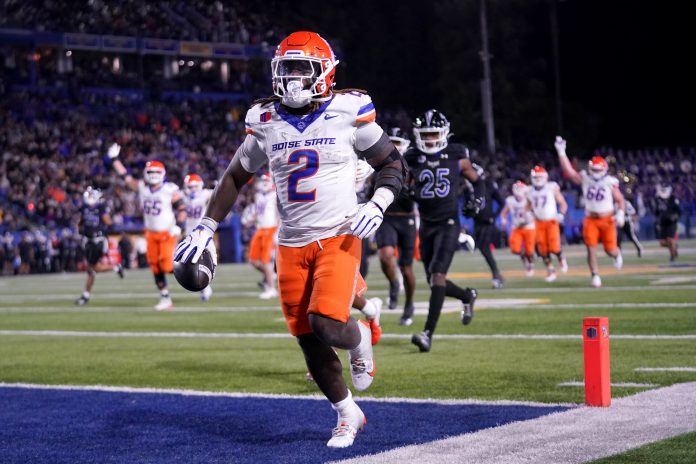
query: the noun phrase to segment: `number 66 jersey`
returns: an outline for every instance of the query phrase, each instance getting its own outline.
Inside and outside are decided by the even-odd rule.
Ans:
[[[614,201],[612,193],[613,189],[619,185],[619,180],[615,177],[607,174],[599,179],[594,179],[585,169],[580,172],[582,179],[582,184],[583,196],[585,203],[585,211],[588,213],[604,216],[614,213]]]
[[[247,136],[237,153],[244,170],[255,173],[267,162],[277,190],[277,201],[281,224],[279,230],[279,245],[301,247],[316,240],[350,233],[351,214],[357,205],[355,182],[358,153],[371,147],[382,137],[383,131],[375,122],[376,112],[370,97],[362,92],[352,91],[336,93],[313,112],[301,116],[289,113],[278,101],[256,104],[249,109],[245,120]]]

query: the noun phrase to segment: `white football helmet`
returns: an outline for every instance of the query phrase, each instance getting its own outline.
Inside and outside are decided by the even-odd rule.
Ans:
[[[602,178],[607,174],[608,170],[608,164],[605,159],[601,156],[593,156],[588,162],[588,168],[590,175],[594,180],[598,180]]]
[[[268,193],[272,191],[275,187],[272,179],[269,173],[264,173],[258,177],[254,184],[256,191],[263,193]]]
[[[522,181],[518,181],[513,184],[512,188],[512,192],[515,197],[519,199],[524,198],[526,195],[528,186]]]
[[[204,185],[202,178],[197,174],[191,173],[186,175],[184,179],[184,188],[185,192],[191,195],[196,193],[202,190]]]
[[[83,202],[89,206],[94,206],[100,202],[102,198],[102,194],[100,190],[91,186],[89,186],[83,193]]]
[[[661,198],[663,199],[667,199],[671,196],[672,192],[672,188],[671,186],[664,183],[663,183],[656,185],[656,195]]]
[[[450,133],[450,124],[445,115],[434,109],[426,111],[423,115],[416,118],[413,124],[413,132],[417,148],[424,153],[431,154],[437,153],[447,147]]]

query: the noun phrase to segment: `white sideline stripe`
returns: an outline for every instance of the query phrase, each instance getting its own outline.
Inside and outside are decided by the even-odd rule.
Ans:
[[[667,367],[663,368],[635,368],[634,371],[637,372],[696,372],[696,367]]]
[[[658,387],[658,384],[646,383],[636,383],[627,382],[623,383],[613,383],[609,384],[613,387],[622,388],[651,388]],[[557,386],[562,387],[584,387],[584,382],[580,381],[570,381],[557,384]]]
[[[163,338],[269,338],[273,339],[282,338],[291,338],[290,333],[241,333],[231,332],[227,333],[203,332],[162,332],[78,331],[40,330],[0,330],[0,335],[13,336],[47,336],[70,337],[106,337]],[[508,334],[438,334],[437,339],[456,340],[482,340],[491,339],[514,340],[582,340],[582,335]],[[696,340],[696,333],[686,335],[612,335],[611,338],[625,340]],[[381,338],[410,340],[411,334],[383,334]]]
[[[221,397],[238,398],[300,399],[309,400],[318,400],[327,401],[325,396],[318,394],[299,395],[232,392],[218,392],[181,389],[170,389],[139,387],[95,385],[61,385],[18,383],[8,383],[0,382],[0,388],[17,388],[47,390],[90,391],[116,392],[150,394],[169,394],[185,396]],[[379,398],[366,396],[360,396],[358,401],[366,401],[390,403],[411,403],[420,404],[425,403],[443,405],[476,405],[509,406],[554,407],[576,407],[579,405],[572,403],[547,403],[523,401],[503,400],[451,399],[438,399],[426,398],[422,399],[412,398],[388,397]]]
[[[477,299],[477,310],[557,310],[566,309],[570,310],[585,309],[610,309],[614,308],[627,309],[664,308],[676,308],[687,309],[696,307],[696,302],[692,303],[601,303],[579,304],[519,304],[519,300],[515,299],[509,302],[504,299],[494,300],[481,299],[482,306]],[[43,307],[39,306],[25,307],[0,307],[0,314],[5,313],[93,313],[116,312],[126,313],[139,312],[155,312],[149,304],[139,308],[116,306],[91,306],[59,307]],[[280,311],[280,306],[206,306],[175,306],[172,312],[187,313],[197,313],[214,312],[227,313],[265,311]],[[457,302],[446,302],[443,308],[443,313],[457,312],[461,310],[461,305]],[[416,314],[427,314],[427,302],[416,302]]]
[[[457,463],[472,462],[479,464],[504,463],[508,464],[541,463],[569,464],[585,462],[619,453],[674,436],[696,430],[696,381],[648,391],[613,400],[609,408],[581,407],[526,421],[521,421],[424,444],[406,446],[382,453],[334,462],[344,464],[401,464],[405,462],[436,463],[447,462]]]

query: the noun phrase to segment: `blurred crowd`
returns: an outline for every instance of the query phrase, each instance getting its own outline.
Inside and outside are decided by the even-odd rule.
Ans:
[[[132,0],[116,1],[100,0],[77,1],[67,0],[6,0],[0,3],[0,27],[29,29],[41,31],[116,35],[214,42],[228,42],[246,44],[276,44],[280,38],[268,17],[258,14],[244,2],[198,1],[143,2]]]

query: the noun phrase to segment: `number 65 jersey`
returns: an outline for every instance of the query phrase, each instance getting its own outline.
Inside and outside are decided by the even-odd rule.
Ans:
[[[164,182],[154,189],[141,180],[139,183],[139,196],[143,213],[144,225],[144,229],[154,232],[168,231],[175,223],[175,218],[172,203],[172,198],[175,193],[179,191],[179,187],[170,182]]]
[[[302,116],[287,113],[278,101],[254,105],[248,112],[245,120],[247,136],[237,153],[244,170],[255,173],[267,162],[277,190],[277,201],[281,224],[279,230],[279,244],[292,247],[304,246],[316,240],[350,233],[351,214],[357,205],[355,182],[358,153],[371,147],[381,138],[383,131],[375,122],[376,112],[370,97],[363,93],[355,91],[335,94],[315,111]]]

